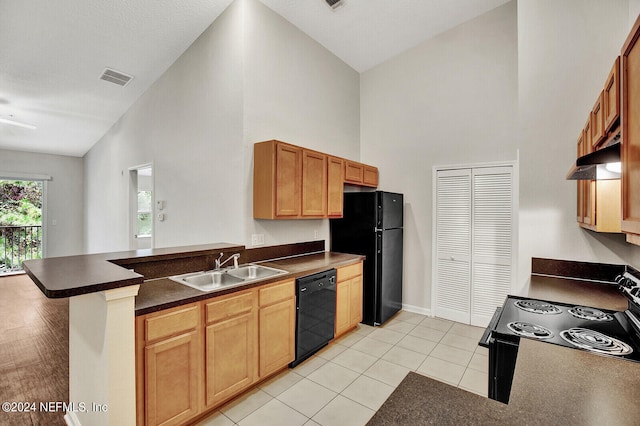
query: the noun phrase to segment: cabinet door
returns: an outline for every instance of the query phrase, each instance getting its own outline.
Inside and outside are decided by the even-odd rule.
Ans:
[[[576,182],[577,188],[577,223],[583,223],[584,219],[584,186],[583,181],[579,180]],[[584,135],[584,131],[580,131],[577,142],[577,157],[581,157],[584,153],[584,142],[585,144]]]
[[[619,117],[620,113],[620,79],[619,74],[620,60],[618,56],[615,61],[605,84],[604,90],[603,103],[605,127],[605,132],[609,132],[613,128]]]
[[[351,279],[349,283],[350,290],[349,295],[350,317],[349,326],[355,326],[362,321],[362,277],[358,276]]]
[[[296,309],[295,302],[295,298],[292,297],[272,305],[260,308],[259,315],[259,356],[260,360],[259,365],[259,376],[262,378],[286,366],[295,359],[295,313]]]
[[[145,389],[146,424],[151,425],[172,425],[181,424],[198,413],[199,388],[201,357],[200,353],[201,349],[198,331],[194,331],[189,333],[181,335],[150,345],[145,348]]]
[[[591,113],[583,129],[584,137],[584,148],[582,156],[592,152],[593,150],[592,140],[591,125]]]
[[[205,335],[206,403],[207,407],[214,405],[230,397],[251,385],[254,381],[257,362],[255,348],[257,340],[255,314],[251,312],[246,314],[207,326]]]
[[[621,134],[622,146],[621,150],[623,171],[622,170],[622,231],[634,235],[627,236],[627,240],[636,244],[640,244],[640,44],[637,40],[640,36],[640,16],[636,22],[622,50],[621,61],[622,87]]]
[[[328,167],[327,174],[327,215],[332,218],[343,217],[343,203],[344,181],[344,169],[343,160],[339,158],[329,156],[327,162]]]
[[[365,165],[363,165],[363,183],[365,186],[378,187],[378,170],[376,167]]]
[[[276,150],[276,216],[280,217],[289,216],[300,216],[301,203],[301,192],[302,150],[301,148],[281,143],[278,143]]]
[[[313,151],[303,150],[302,155],[303,162],[302,169],[302,216],[310,216],[325,217],[327,208],[327,155]]]
[[[350,284],[351,280],[345,280],[347,281],[338,282],[336,288],[336,307],[335,330],[335,336],[338,336],[349,329],[351,317],[350,312],[351,299],[350,294]]]
[[[590,128],[591,126],[591,143],[594,148],[598,146],[604,139],[606,134],[604,128],[604,115],[603,102],[604,92],[601,92],[592,110],[591,117]]]
[[[347,160],[345,162],[345,182],[360,184],[364,183],[363,182],[364,169],[362,164]]]

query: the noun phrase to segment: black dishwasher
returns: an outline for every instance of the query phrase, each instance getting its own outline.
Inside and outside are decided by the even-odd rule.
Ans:
[[[296,292],[297,296],[296,309],[296,357],[289,367],[294,367],[323,347],[334,337],[334,328],[336,304],[336,269],[332,269],[296,279]]]

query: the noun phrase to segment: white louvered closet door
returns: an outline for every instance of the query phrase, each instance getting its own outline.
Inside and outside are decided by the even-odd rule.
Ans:
[[[435,287],[434,316],[483,327],[487,325],[497,306],[502,305],[505,297],[510,292],[515,275],[514,260],[514,218],[515,210],[513,190],[513,166],[485,167],[437,171],[436,182],[436,207],[435,230],[436,242]]]
[[[514,262],[513,258],[514,244],[513,230],[514,217],[513,182],[512,167],[497,167],[473,169],[472,234],[471,325],[487,326],[496,308],[502,305],[506,296],[510,292],[514,275]]]
[[[436,252],[437,260],[436,283],[436,297],[435,316],[444,318],[468,324],[470,320],[470,288],[471,244],[471,169],[437,171],[436,194]]]

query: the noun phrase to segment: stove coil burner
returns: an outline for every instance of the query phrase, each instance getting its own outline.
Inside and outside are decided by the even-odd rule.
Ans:
[[[523,322],[516,321],[508,323],[507,326],[510,330],[516,334],[526,337],[534,338],[539,339],[543,339],[552,338],[554,335],[552,331],[542,326],[534,324]]]
[[[575,346],[586,350],[608,355],[614,355],[620,356],[632,354],[633,350],[629,345],[619,340],[590,329],[576,327],[560,332],[560,336],[569,343]]]
[[[612,321],[614,317],[602,311],[595,308],[581,306],[577,306],[568,310],[569,313],[576,318],[595,321]]]
[[[561,309],[554,305],[549,303],[536,300],[518,300],[514,302],[516,307],[525,311],[538,314],[561,314]]]

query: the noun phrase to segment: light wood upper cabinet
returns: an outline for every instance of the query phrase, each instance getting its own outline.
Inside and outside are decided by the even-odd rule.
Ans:
[[[302,169],[302,150],[297,147],[279,143],[276,147],[276,173],[275,190],[276,194],[275,213],[276,217],[293,216],[298,216],[300,212],[301,189],[302,185],[301,179]]]
[[[622,166],[622,231],[627,233],[627,241],[640,245],[640,44],[638,40],[640,36],[640,15],[634,25],[622,49],[620,66],[622,94],[621,117],[621,136],[622,144],[621,148]]]
[[[345,183],[353,184],[372,187],[378,187],[378,169],[375,167],[360,163],[348,160],[345,160],[345,177],[344,179]]]
[[[262,219],[289,218],[300,216],[301,208],[302,176],[302,148],[275,141],[270,141],[254,145],[254,176],[253,183],[254,187],[253,196],[254,217]]]
[[[329,156],[327,160],[327,216],[333,218],[342,217],[343,213],[344,176],[344,161],[340,158]]]
[[[362,184],[364,176],[364,166],[363,164],[348,160],[345,160],[345,182],[349,183]]]
[[[301,219],[342,217],[342,206],[343,186],[345,182],[363,186],[378,187],[378,168],[355,162],[274,140],[254,144],[253,210],[255,219]],[[346,176],[356,174],[356,178]]]
[[[604,114],[604,128],[605,132],[609,132],[615,125],[618,121],[620,114],[620,58],[617,57],[607,79],[604,88],[603,102]]]
[[[318,152],[302,149],[302,216],[311,217],[325,217],[327,213],[327,155]]]
[[[595,149],[605,138],[606,134],[605,129],[604,112],[603,103],[604,91],[602,91],[598,97],[594,106],[591,113],[590,123],[591,139],[591,144]]]
[[[378,170],[376,167],[365,165],[363,165],[363,186],[378,187]]]

